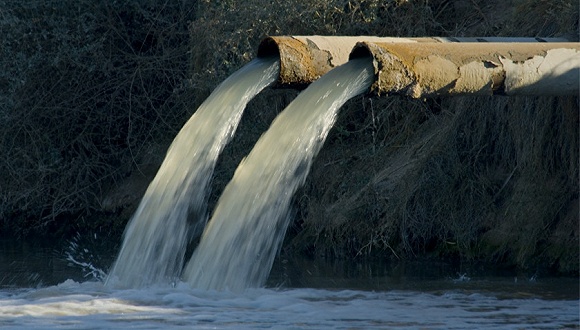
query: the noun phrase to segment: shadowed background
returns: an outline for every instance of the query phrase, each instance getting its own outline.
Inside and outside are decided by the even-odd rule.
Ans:
[[[99,232],[119,241],[124,227],[180,128],[216,85],[255,56],[259,42],[268,35],[365,35],[407,37],[434,36],[513,36],[578,38],[579,2],[571,0],[312,1],[130,1],[122,3],[99,3],[84,1],[0,1],[0,161],[0,236],[32,237],[38,235],[62,238],[75,234]],[[570,274],[578,274],[579,97],[462,97],[414,100],[397,96],[385,98],[359,97],[345,104],[303,188],[294,196],[295,215],[281,253],[344,258],[412,259],[421,257],[489,261],[525,268],[544,267]],[[279,112],[297,95],[298,91],[271,88],[250,102],[232,143],[225,148],[214,174],[210,209],[240,161]]]

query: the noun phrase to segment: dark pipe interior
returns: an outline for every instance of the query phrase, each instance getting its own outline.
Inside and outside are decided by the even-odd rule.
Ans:
[[[372,57],[373,56],[371,52],[364,44],[358,43],[357,44],[353,49],[349,56],[349,60],[360,58],[368,57]]]
[[[257,57],[262,58],[275,56],[279,58],[280,56],[280,52],[277,44],[274,39],[268,37],[261,42],[258,48]]]

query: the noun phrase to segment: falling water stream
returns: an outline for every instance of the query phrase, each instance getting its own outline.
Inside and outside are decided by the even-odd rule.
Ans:
[[[186,246],[192,234],[197,230],[201,232],[206,221],[206,204],[207,188],[217,159],[224,146],[233,136],[246,104],[258,93],[277,79],[279,67],[278,58],[260,58],[252,61],[232,75],[217,87],[183,127],[174,140],[157,174],[147,190],[125,231],[123,244],[117,259],[110,272],[107,282],[124,287],[139,287],[159,283],[168,283],[174,281],[181,274]]]
[[[266,133],[260,138],[251,152],[241,163],[220,198],[213,215],[204,232],[201,240],[186,268],[184,277],[193,287],[207,289],[227,289],[235,291],[263,285],[269,273],[275,256],[289,221],[288,210],[292,195],[305,180],[314,157],[323,145],[328,132],[334,123],[338,109],[349,99],[367,90],[373,81],[374,73],[371,58],[354,60],[331,71],[309,86],[276,118]]]

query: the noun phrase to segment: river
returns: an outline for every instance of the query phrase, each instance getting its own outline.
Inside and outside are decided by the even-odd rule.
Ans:
[[[345,262],[277,257],[265,288],[249,289],[241,293],[193,289],[185,282],[139,289],[117,289],[106,286],[99,280],[113,261],[118,247],[96,237],[59,242],[0,240],[0,328],[5,329],[155,329],[159,328],[172,329],[250,329],[263,328],[288,329],[579,329],[579,287],[577,278],[547,276],[544,272],[530,273],[491,269],[489,265],[459,264],[439,262]]]

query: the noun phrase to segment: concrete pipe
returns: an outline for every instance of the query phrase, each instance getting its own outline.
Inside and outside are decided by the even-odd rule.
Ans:
[[[567,41],[562,38],[511,38],[483,37],[465,38],[461,37],[453,38],[431,37],[411,38],[377,37],[373,36],[271,36],[264,39],[259,46],[257,57],[280,56],[280,74],[277,85],[288,87],[303,87],[322,76],[333,68],[346,63],[353,48],[358,42],[387,43],[423,43],[428,42],[437,43],[460,42],[552,42]]]
[[[258,49],[257,57],[280,56],[280,75],[277,83],[282,86],[295,87],[302,87],[316,80],[336,66],[346,63],[353,48],[358,42],[363,41],[387,43],[443,42],[434,38],[386,38],[366,36],[349,37],[339,36],[270,36],[262,41]]]
[[[402,94],[417,98],[442,95],[578,95],[580,83],[580,43],[436,43],[404,44],[361,42],[353,50],[350,57],[372,56],[377,80],[371,87],[371,92],[381,95],[390,94]]]
[[[573,41],[562,37],[549,38],[529,37],[435,37],[433,38],[441,42],[493,42],[503,42],[501,43],[510,42],[529,42],[566,42]]]

